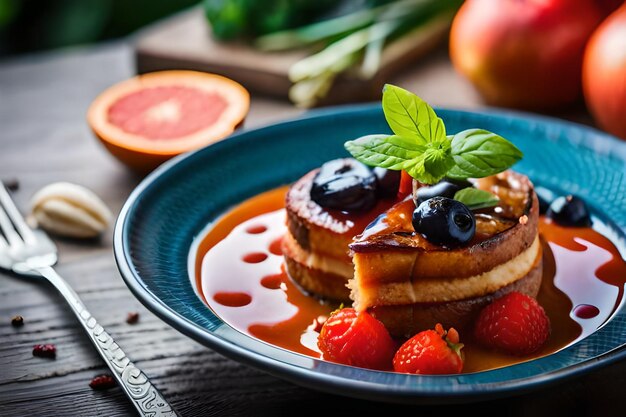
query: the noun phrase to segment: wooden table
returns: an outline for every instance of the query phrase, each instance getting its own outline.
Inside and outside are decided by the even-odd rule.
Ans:
[[[459,415],[472,411],[485,415],[607,415],[616,408],[626,409],[626,363],[618,363],[604,369],[531,394],[478,404],[412,407],[373,403],[326,394],[302,388],[225,358],[183,336],[148,312],[132,295],[120,277],[114,263],[110,229],[101,240],[93,242],[58,240],[60,259],[58,270],[73,286],[92,313],[161,390],[182,415],[258,415],[262,416],[341,415],[400,412],[418,416],[453,413]],[[92,99],[107,86],[134,74],[131,48],[124,42],[90,48],[34,55],[0,62],[0,179],[18,179],[20,188],[13,194],[20,208],[26,213],[29,199],[36,190],[51,182],[64,180],[83,184],[98,193],[114,212],[118,212],[125,199],[140,179],[132,174],[104,151],[91,134],[85,121],[85,112]],[[95,375],[108,371],[61,297],[47,284],[27,281],[0,272],[0,416],[36,415],[55,416],[97,415],[101,416],[132,415],[133,410],[119,388],[98,392],[87,385]],[[446,53],[442,51],[392,80],[418,93],[432,104],[470,108],[481,106],[470,87],[451,70]],[[253,97],[248,127],[270,123],[300,113],[287,103]],[[38,343],[55,343],[58,350],[56,361],[32,357],[32,346]],[[9,321],[16,313],[25,317],[25,326],[13,328]],[[139,322],[133,325],[125,323],[127,312],[140,312]]]

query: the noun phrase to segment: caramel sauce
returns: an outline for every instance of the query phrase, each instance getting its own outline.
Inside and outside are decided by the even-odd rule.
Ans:
[[[416,205],[410,196],[392,206],[389,210],[380,215],[372,222],[363,226],[362,231],[356,241],[361,242],[367,241],[376,236],[385,237],[393,234],[395,240],[405,246],[420,248],[426,250],[441,250],[443,247],[430,242],[420,234],[413,232],[412,217]],[[487,209],[475,215],[476,221],[475,235],[467,245],[476,245],[492,237],[498,233],[508,230],[517,224],[517,220],[513,221],[495,214],[493,209]],[[367,251],[367,246],[358,245],[354,251]]]
[[[217,220],[206,235],[201,238],[195,258],[197,288],[209,307],[223,320],[238,331],[284,349],[319,358],[320,353],[316,346],[320,324],[338,305],[330,305],[304,293],[285,273],[279,242],[286,231],[284,205],[286,186],[260,194],[242,203]],[[470,334],[461,334],[461,340],[465,345],[465,373],[482,371],[510,365],[553,353],[591,334],[610,318],[622,301],[626,275],[626,264],[611,241],[591,228],[567,228],[557,225],[542,217],[539,226],[543,249],[543,279],[538,299],[550,318],[552,331],[549,340],[540,351],[530,356],[516,357],[485,349],[473,341]],[[251,258],[259,262],[246,262]]]
[[[385,212],[396,203],[399,201],[394,198],[385,198],[377,201],[373,208],[365,212],[361,213],[348,214],[339,210],[327,210],[328,216],[335,223],[340,224],[342,229],[345,231],[341,234],[353,236],[361,232],[381,213]],[[317,207],[320,207],[316,204]]]
[[[202,237],[197,248],[197,254],[193,255],[195,259],[194,264],[194,269],[196,273],[196,280],[197,288],[201,290],[201,270],[203,257],[209,250],[222,240],[238,225],[261,214],[284,208],[284,198],[289,187],[285,186],[280,188],[264,193],[243,202],[217,220],[215,226],[211,228],[210,233]],[[265,225],[257,224],[251,224],[249,234],[257,234],[266,231]],[[205,302],[207,301],[202,291],[199,291]]]

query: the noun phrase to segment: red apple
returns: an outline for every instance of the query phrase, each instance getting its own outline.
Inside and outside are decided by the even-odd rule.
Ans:
[[[583,89],[586,102],[595,119],[601,127],[619,137],[626,139],[626,2],[602,23],[594,33],[589,41],[584,57],[583,72]]]
[[[605,17],[606,16],[610,15],[613,11],[615,11],[618,7],[624,3],[624,0],[595,0],[595,2],[603,13]]]
[[[454,19],[450,37],[450,55],[455,68],[472,82],[487,102],[494,105],[539,110],[558,108],[576,101],[581,95],[581,71],[584,48],[589,37],[602,19],[602,14],[593,0],[468,0],[463,5]]]

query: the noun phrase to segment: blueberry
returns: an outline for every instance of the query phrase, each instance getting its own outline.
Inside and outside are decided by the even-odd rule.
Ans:
[[[579,227],[589,227],[592,223],[589,211],[584,201],[579,197],[572,195],[558,197],[551,203],[547,211],[546,216],[562,226]]]
[[[475,218],[472,212],[465,205],[458,201],[449,198],[438,196],[427,200],[423,202],[414,210],[412,221],[415,231],[421,234],[429,241],[437,245],[451,247],[462,245],[470,241],[475,236]]]
[[[414,196],[415,205],[418,206],[423,202],[434,197],[440,196],[452,199],[454,197],[455,193],[462,189],[472,187],[472,185],[469,181],[459,180],[445,179],[435,184],[419,188],[416,192]]]
[[[373,172],[377,179],[378,187],[377,187],[379,196],[385,198],[396,197],[399,187],[401,175],[400,171],[389,170],[384,168],[376,167]]]
[[[345,159],[331,160],[324,164],[314,179],[310,194],[313,201],[326,208],[344,211],[365,211],[375,206],[377,194],[377,180],[375,175],[368,167],[353,159]]]
[[[365,178],[368,178],[375,182],[375,177],[370,168],[354,159],[350,158],[341,158],[326,162],[321,166],[319,171],[314,180],[314,183],[322,184],[338,176],[346,174],[354,175]]]

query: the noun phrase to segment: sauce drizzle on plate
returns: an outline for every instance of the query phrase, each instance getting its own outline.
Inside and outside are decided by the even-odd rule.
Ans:
[[[223,320],[238,331],[284,349],[314,357],[321,357],[317,346],[317,337],[321,322],[338,306],[326,303],[303,293],[285,273],[280,248],[280,241],[285,232],[284,197],[288,187],[282,187],[258,195],[238,205],[215,222],[199,244],[195,264],[197,287],[208,306]],[[538,299],[551,320],[552,332],[548,341],[540,351],[530,356],[515,357],[484,349],[473,342],[470,334],[460,334],[466,357],[464,373],[476,372],[510,365],[553,353],[592,333],[610,318],[622,301],[626,274],[626,264],[611,241],[591,228],[567,228],[559,226],[542,217],[539,226],[544,254],[544,275]]]

